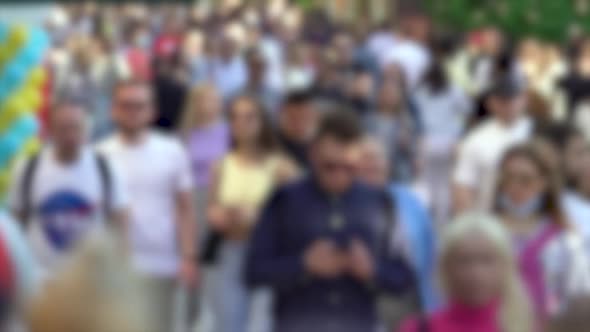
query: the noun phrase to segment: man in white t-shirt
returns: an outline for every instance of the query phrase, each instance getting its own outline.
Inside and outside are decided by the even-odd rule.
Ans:
[[[125,177],[130,199],[130,242],[134,264],[152,285],[160,298],[157,304],[161,307],[163,325],[159,331],[171,331],[174,292],[179,281],[185,286],[194,286],[196,274],[195,218],[192,195],[193,184],[188,156],[179,141],[155,132],[149,129],[154,117],[153,99],[151,87],[146,83],[138,81],[127,81],[119,84],[114,91],[113,100],[113,116],[118,128],[117,132],[100,144],[100,150],[113,159]]]
[[[494,191],[497,179],[497,166],[506,150],[515,145],[525,141],[529,138],[532,131],[532,122],[524,115],[525,99],[523,87],[518,81],[511,78],[497,80],[489,91],[489,95],[485,103],[491,116],[469,132],[460,144],[456,163],[453,175],[455,213],[471,209],[487,210],[492,207]]]
[[[121,178],[105,157],[99,154],[87,145],[88,123],[85,110],[80,104],[65,102],[57,105],[53,108],[50,117],[50,126],[51,142],[36,155],[24,161],[17,166],[12,187],[9,194],[9,206],[26,230],[27,236],[43,277],[49,277],[62,263],[69,252],[89,231],[110,224],[123,228],[126,222],[127,204]]]

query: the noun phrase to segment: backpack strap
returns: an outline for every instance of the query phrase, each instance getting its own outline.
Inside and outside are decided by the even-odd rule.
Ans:
[[[21,189],[20,193],[20,197],[22,204],[22,220],[20,221],[25,230],[30,222],[30,218],[33,212],[32,192],[34,183],[34,178],[40,159],[40,152],[30,157],[30,158],[26,163],[24,167],[24,171],[22,179],[20,185]]]
[[[110,215],[113,211],[112,192],[113,191],[112,184],[112,177],[111,170],[109,167],[108,162],[105,156],[99,152],[96,152],[95,155],[96,162],[101,182],[102,190],[102,200],[103,204],[102,208],[105,215],[105,218],[110,219]]]

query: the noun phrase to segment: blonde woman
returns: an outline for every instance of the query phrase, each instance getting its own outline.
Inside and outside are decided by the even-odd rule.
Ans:
[[[510,237],[499,222],[491,216],[474,214],[460,216],[447,226],[442,237],[440,252],[440,272],[441,285],[446,292],[447,304],[442,310],[426,317],[409,321],[401,327],[401,332],[438,332],[461,331],[494,332],[528,332],[533,330],[532,314],[514,261]]]
[[[208,231],[206,211],[213,169],[215,164],[224,157],[229,148],[229,128],[224,116],[221,98],[217,90],[213,85],[204,83],[193,86],[186,99],[182,122],[179,131],[189,156],[194,180],[195,202],[198,226],[199,232],[198,244],[202,244]],[[187,319],[189,324],[193,323],[197,309],[197,302],[195,297],[190,297],[188,306]],[[203,304],[200,321],[205,322],[209,308]],[[203,278],[208,279],[209,269],[205,269]]]
[[[229,128],[223,116],[222,101],[217,89],[211,84],[201,84],[193,87],[189,93],[184,110],[182,125],[179,129],[182,139],[185,143],[190,159],[194,177],[198,213],[206,211],[207,193],[209,189],[214,165],[227,153],[229,146]],[[204,213],[196,219],[200,222],[206,219]]]
[[[32,301],[28,323],[30,332],[160,332],[166,330],[158,330],[158,311],[150,305],[157,303],[157,300],[131,270],[118,240],[106,233],[92,235],[78,250],[62,271],[49,281]]]

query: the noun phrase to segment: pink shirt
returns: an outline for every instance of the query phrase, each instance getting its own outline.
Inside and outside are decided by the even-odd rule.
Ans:
[[[442,310],[429,316],[427,320],[427,330],[422,329],[422,322],[418,319],[412,319],[403,323],[399,332],[493,332],[500,332],[501,328],[498,323],[498,309],[499,305],[495,303],[479,308],[473,308],[457,303],[448,306]]]

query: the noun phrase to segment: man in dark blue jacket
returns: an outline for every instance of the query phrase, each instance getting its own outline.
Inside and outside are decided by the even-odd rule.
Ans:
[[[376,307],[377,297],[386,292],[399,292],[412,289],[414,278],[406,264],[395,253],[391,245],[390,231],[393,220],[388,198],[383,192],[361,185],[354,180],[355,148],[362,134],[355,116],[346,112],[328,113],[321,123],[311,148],[311,158],[312,170],[307,177],[277,190],[262,213],[261,219],[254,232],[246,265],[247,281],[254,286],[264,285],[272,287],[275,293],[275,332],[370,332],[377,330],[378,320]]]

